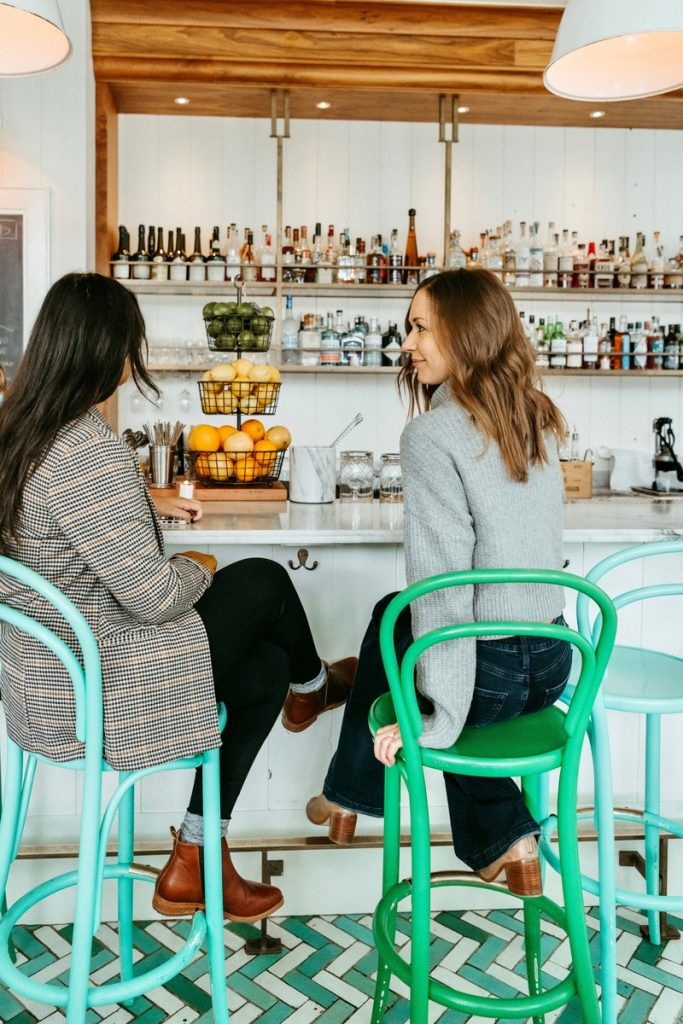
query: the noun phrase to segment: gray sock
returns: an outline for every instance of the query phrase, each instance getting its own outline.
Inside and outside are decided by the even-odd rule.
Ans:
[[[180,830],[181,841],[198,845],[203,845],[203,816],[186,811]],[[221,836],[227,838],[229,819],[221,819]]]
[[[327,680],[327,666],[325,662],[321,662],[321,667],[319,673],[315,678],[307,682],[300,684],[290,684],[290,690],[295,693],[303,693],[312,692],[321,689],[325,684]]]

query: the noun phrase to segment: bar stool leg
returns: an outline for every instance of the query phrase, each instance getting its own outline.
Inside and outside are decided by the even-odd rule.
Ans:
[[[93,763],[94,759],[86,765],[84,773],[84,785],[79,846],[79,874],[76,889],[76,897],[66,1018],[69,1024],[85,1024],[86,1020],[90,968],[94,927],[94,909],[97,904],[97,867],[99,860],[99,826],[101,818],[101,762]]]
[[[649,815],[659,816],[660,812],[661,716],[657,714],[646,714],[645,780],[645,868],[646,890],[649,895],[660,895],[660,831],[658,827],[647,823]],[[650,943],[657,946],[662,942],[659,911],[647,910]]]
[[[207,944],[214,1020],[215,1024],[228,1024],[228,1012],[225,959],[220,813],[219,750],[215,749],[206,752],[203,756],[202,774],[204,845],[203,849],[205,885],[205,910],[207,925]]]
[[[131,980],[133,976],[133,878],[119,878],[117,886],[119,933],[120,976],[122,980]],[[130,868],[134,857],[134,787],[130,786],[122,798],[118,812],[118,863]],[[118,781],[123,784],[129,774],[121,772]],[[122,1004],[130,1006],[132,1001],[128,1000]]]
[[[382,892],[384,896],[398,880],[400,855],[400,793],[401,781],[398,767],[385,768],[384,795],[384,843]],[[378,972],[375,988],[371,1020],[372,1024],[379,1024],[383,1017],[391,979],[391,970],[379,953]],[[392,939],[395,935],[395,910],[390,919]]]
[[[2,895],[2,904],[0,908],[0,917],[4,916],[7,910],[6,891],[9,873],[20,838],[18,831],[22,826],[20,811],[21,807],[21,794],[23,775],[23,750],[8,740],[4,792],[4,801],[0,818],[0,891]],[[9,943],[9,953],[13,964],[17,958],[13,943]]]
[[[526,971],[529,991],[529,995],[538,995],[542,992],[541,975],[542,970],[540,912],[536,900],[526,899],[523,905]],[[532,816],[538,820],[542,820],[541,808],[547,801],[541,776],[525,776],[522,780],[522,788],[525,802]],[[544,1024],[544,1015],[533,1016],[533,1024]]]
[[[410,779],[409,787],[411,818],[412,887],[411,900],[412,925],[411,930],[411,1024],[427,1024],[428,1018],[430,956],[431,862],[430,830],[424,772]]]

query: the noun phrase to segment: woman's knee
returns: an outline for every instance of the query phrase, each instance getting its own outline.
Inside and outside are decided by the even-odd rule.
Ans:
[[[292,585],[290,577],[286,569],[279,563],[271,559],[260,557],[250,557],[231,564],[221,570],[215,575],[224,574],[236,587],[246,585],[250,588],[262,588],[267,591],[280,590],[284,587]]]

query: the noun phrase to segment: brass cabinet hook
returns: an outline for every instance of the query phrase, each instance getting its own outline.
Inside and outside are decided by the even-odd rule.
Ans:
[[[302,548],[297,551],[298,563],[295,565],[292,560],[288,560],[288,564],[291,569],[295,571],[299,570],[301,568],[311,571],[315,570],[319,563],[316,559],[311,566],[306,564],[309,556],[309,552],[307,548]]]

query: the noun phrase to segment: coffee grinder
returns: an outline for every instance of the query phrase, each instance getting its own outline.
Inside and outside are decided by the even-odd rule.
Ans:
[[[653,419],[653,430],[655,434],[655,447],[653,463],[655,474],[652,489],[659,492],[683,492],[683,468],[677,458],[674,449],[675,436],[672,427],[672,419],[667,417]]]

